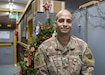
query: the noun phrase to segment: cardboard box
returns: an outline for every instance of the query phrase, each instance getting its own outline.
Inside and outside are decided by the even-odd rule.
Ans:
[[[53,13],[57,13],[59,10],[64,9],[65,9],[65,2],[63,1],[58,1],[48,0],[48,1],[51,5],[51,6],[50,12]],[[34,14],[36,12],[45,12],[44,7],[43,9],[43,4],[44,4],[46,0],[36,0],[32,2],[32,13]]]

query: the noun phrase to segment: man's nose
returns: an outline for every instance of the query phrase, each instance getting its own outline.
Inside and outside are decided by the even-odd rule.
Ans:
[[[65,25],[67,25],[67,21],[65,20],[64,19],[63,25],[67,26]]]

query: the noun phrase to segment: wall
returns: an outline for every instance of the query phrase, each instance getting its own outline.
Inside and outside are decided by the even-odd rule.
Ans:
[[[66,8],[72,12],[73,14],[77,9],[78,11],[79,6],[92,0],[59,0],[61,1],[65,1],[66,5]]]
[[[73,15],[73,26],[72,33],[77,36],[81,38],[85,41],[87,42],[93,53],[95,60],[95,74],[93,75],[105,75],[105,59],[104,61],[105,53],[105,34],[104,36],[105,32],[105,7],[104,9],[105,5],[105,2],[100,3],[102,2],[99,3],[97,4],[88,8],[81,10],[76,11]]]
[[[0,30],[1,31],[8,31],[9,32],[8,35],[9,33],[9,38],[7,39],[0,39],[0,43],[6,43],[4,42],[8,43],[12,43],[12,45],[10,46],[0,46],[0,65],[4,65],[5,63],[5,65],[10,64],[14,64],[14,43],[13,45],[14,39],[14,35],[13,37],[14,33],[13,30]]]

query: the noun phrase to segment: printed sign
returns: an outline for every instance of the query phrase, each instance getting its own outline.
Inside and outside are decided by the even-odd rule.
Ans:
[[[8,31],[0,31],[0,39],[10,39],[10,32]]]

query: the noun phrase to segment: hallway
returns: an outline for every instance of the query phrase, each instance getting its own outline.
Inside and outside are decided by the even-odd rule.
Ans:
[[[0,75],[19,75],[20,67],[19,66],[9,65],[0,65]]]

